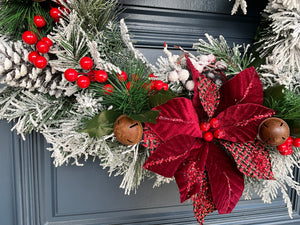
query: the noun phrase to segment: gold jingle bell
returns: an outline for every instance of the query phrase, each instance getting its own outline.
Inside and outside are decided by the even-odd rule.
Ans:
[[[287,140],[290,135],[290,130],[288,124],[283,120],[279,118],[273,117],[272,117],[265,120],[260,124],[258,132],[259,134],[260,139],[267,144],[273,146],[277,146],[282,144]]]
[[[121,115],[121,116],[117,118],[114,124],[114,133],[116,137],[119,142],[125,145],[132,145],[137,143],[141,140],[143,132],[143,128],[140,122],[132,119],[129,117],[125,115]]]

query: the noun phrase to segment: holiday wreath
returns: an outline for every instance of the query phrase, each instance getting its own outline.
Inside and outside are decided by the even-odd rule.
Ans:
[[[300,140],[298,131],[300,118],[299,72],[300,68],[300,3],[296,0],[270,0],[264,11],[262,27],[256,45],[250,49],[260,54],[251,54],[249,46],[234,45],[230,48],[222,36],[218,39],[206,34],[207,41],[201,39],[193,47],[199,52],[197,56],[177,46],[182,54],[173,56],[165,42],[164,51],[167,57],[160,57],[156,66],[150,64],[142,54],[135,49],[123,19],[118,22],[118,0],[2,0],[0,12],[1,39],[0,44],[0,79],[4,86],[0,92],[0,118],[15,121],[13,129],[23,137],[34,130],[40,132],[51,145],[50,149],[56,167],[70,162],[82,166],[82,158],[95,157],[100,159],[102,168],[108,168],[109,174],[124,176],[120,186],[128,194],[137,188],[145,177],[156,178],[154,187],[175,179],[179,189],[181,202],[192,198],[196,219],[202,224],[205,216],[216,210],[220,213],[230,213],[243,195],[248,200],[256,192],[267,204],[276,197],[280,189],[291,217],[292,207],[286,188],[292,187],[300,195],[300,184],[293,179],[293,168],[298,167]],[[246,14],[246,0],[236,0],[232,13],[237,12],[239,5]]]

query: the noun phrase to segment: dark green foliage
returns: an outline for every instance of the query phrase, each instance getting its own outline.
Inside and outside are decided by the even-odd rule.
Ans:
[[[98,45],[92,50],[98,52],[102,60],[110,62],[115,62],[115,57],[120,57],[120,52],[126,48],[122,40],[119,25],[119,21],[117,21],[117,17],[120,13],[117,0],[80,0],[67,3],[67,7],[75,13],[72,17],[65,16],[66,24],[73,24],[68,27],[68,34],[65,33],[65,26],[59,26],[55,30],[57,33],[55,40],[58,47],[62,48],[63,50],[59,55],[59,60],[62,65],[68,65],[69,68],[75,68],[79,66],[80,59],[85,56],[91,56],[89,53],[88,41],[95,41]]]
[[[153,123],[156,124],[156,119],[159,115],[161,113],[157,110],[150,110],[148,111],[147,111],[143,113],[131,115],[131,118],[138,121],[146,123],[145,122]]]
[[[126,57],[119,61],[126,60],[121,63],[116,62],[117,65],[123,65],[122,70],[127,73],[129,79],[124,82],[119,81],[116,73],[112,73],[108,74],[108,82],[115,88],[112,94],[108,95],[104,93],[103,88],[104,84],[102,84],[95,82],[90,85],[91,89],[95,92],[97,97],[101,97],[104,99],[101,103],[107,106],[113,105],[114,109],[121,112],[129,116],[129,117],[134,114],[139,114],[142,112],[150,110],[149,99],[151,82],[148,76],[150,72],[145,67],[143,63],[135,59],[131,59]],[[130,89],[127,91],[126,84],[130,81]]]
[[[0,20],[1,34],[7,35],[9,37],[14,40],[20,40],[24,31],[30,30],[38,34],[39,39],[40,38],[47,35],[50,31],[54,25],[54,22],[49,13],[50,9],[51,1],[47,1],[39,3],[31,0],[1,0],[0,16]],[[42,28],[38,31],[33,21],[34,15],[40,15],[44,17],[46,21],[46,26]]]
[[[265,95],[264,99],[265,99],[264,105],[276,111],[276,116],[281,118],[285,120],[292,119],[300,119],[300,95],[286,89],[285,89],[281,86],[272,87],[273,91],[269,92],[273,94],[268,94],[268,89],[265,91]]]
[[[282,86],[274,86],[276,87],[271,87],[267,89],[264,93],[265,94],[264,99],[264,105],[272,109],[276,112],[275,116],[280,118],[284,120],[289,124],[291,131],[291,135],[296,136],[300,136],[300,95],[286,89]]]
[[[113,131],[114,123],[117,118],[121,115],[121,113],[113,110],[110,110],[108,111],[105,110],[100,113],[87,122],[87,123],[86,127],[80,132],[85,132],[89,134],[90,137],[97,137],[99,138],[105,135],[111,134]]]
[[[108,56],[108,60],[112,60],[111,55],[118,53],[125,48],[120,35],[119,26],[118,16],[121,11],[119,8],[119,4],[118,0],[79,0],[69,5],[71,6],[69,7],[76,11],[77,14],[81,21],[82,21],[80,25],[83,30],[88,35],[90,40],[94,40],[97,42],[98,38],[102,44],[101,48],[97,50],[104,56]]]
[[[159,91],[159,92],[152,96],[150,96],[149,100],[151,107],[155,107],[161,105],[165,103],[169,100],[173,98],[177,97],[173,92],[169,90],[165,91],[166,90],[163,90]]]
[[[89,31],[94,34],[99,31],[104,30],[110,20],[116,22],[117,17],[119,13],[115,13],[118,11],[118,0],[79,0],[75,3],[71,4],[72,9],[74,9],[78,14],[78,15],[82,20],[83,21],[81,25],[82,29],[86,31]]]

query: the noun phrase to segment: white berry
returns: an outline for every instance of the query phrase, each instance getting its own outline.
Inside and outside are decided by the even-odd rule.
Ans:
[[[193,91],[194,89],[195,84],[193,80],[190,80],[186,82],[185,86],[188,91]]]
[[[168,80],[173,83],[177,81],[178,81],[179,77],[177,71],[175,70],[173,71],[171,71],[168,75]]]
[[[212,73],[210,72],[207,74],[207,78],[212,79],[216,78],[214,77],[216,76]]]
[[[189,75],[189,71],[185,69],[183,69],[178,72],[179,80],[184,83],[187,79],[188,81]]]

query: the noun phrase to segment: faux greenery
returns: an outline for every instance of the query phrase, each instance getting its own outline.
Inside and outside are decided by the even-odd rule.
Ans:
[[[1,29],[0,30],[1,34],[6,35],[12,39],[16,40],[20,39],[24,31],[30,30],[36,33],[40,38],[44,36],[49,33],[53,26],[54,22],[49,13],[51,5],[56,6],[52,1],[39,2],[35,2],[31,0],[1,0],[0,15],[0,25]],[[46,21],[46,26],[38,30],[33,21],[35,15],[40,15],[44,17]]]
[[[213,37],[207,34],[205,34],[208,41],[207,43],[204,39],[199,39],[199,43],[195,43],[193,47],[198,51],[200,55],[203,54],[211,54],[215,55],[217,61],[222,60],[228,65],[226,75],[234,75],[249,67],[254,60],[253,54],[249,53],[250,45],[244,45],[246,44],[241,45],[233,43],[233,47],[230,47],[227,43],[225,39],[221,34],[218,39]]]
[[[102,53],[101,56],[108,56],[113,55],[118,52],[125,48],[121,38],[118,21],[117,18],[120,13],[119,4],[118,0],[80,0],[69,3],[70,7],[75,11],[78,16],[80,27],[86,34],[89,38],[89,40],[93,40],[97,42],[101,42],[98,51]]]
[[[66,70],[68,68],[78,69],[82,73],[79,63],[80,59],[85,56],[89,56],[93,58],[94,62],[98,60],[101,61],[103,67],[103,61],[115,63],[115,57],[120,57],[120,52],[124,50],[125,46],[122,40],[118,22],[116,19],[120,12],[118,9],[118,1],[114,0],[80,0],[78,1],[73,1],[66,3],[66,6],[72,10],[70,14],[64,17],[62,22],[56,27],[52,33],[52,39],[56,41],[56,46],[61,50],[57,53],[58,58],[56,62],[53,62],[53,66],[63,68],[62,70]],[[96,52],[96,56],[92,54]]]
[[[124,63],[118,65],[123,65],[122,69],[128,76],[128,80],[123,82],[119,80],[116,73],[110,73],[108,76],[108,82],[115,88],[111,94],[104,93],[106,92],[102,89],[105,84],[101,84],[96,82],[91,84],[90,86],[94,93],[96,93],[96,97],[102,98],[101,104],[108,106],[113,106],[114,110],[120,111],[121,113],[129,116],[142,113],[143,112],[151,110],[149,103],[149,96],[151,93],[151,82],[148,76],[150,73],[150,71],[146,69],[144,64],[135,59],[129,60],[127,57],[127,65],[125,61]],[[130,85],[129,89],[126,88]]]
[[[105,110],[103,111],[94,117],[90,120],[88,122],[86,126],[82,131],[88,133],[90,137],[96,137],[101,138],[102,136],[111,134],[113,131],[114,123],[117,118],[121,115],[121,113],[113,110],[108,110],[110,111]]]
[[[286,121],[289,125],[291,131],[291,135],[293,136],[300,137],[300,95],[294,92],[284,88],[284,86],[280,85],[282,86],[275,86],[267,89],[264,93],[264,105],[274,110],[275,110],[276,114],[275,116],[280,118]]]
[[[293,92],[287,89],[283,88],[283,86],[276,86],[266,90],[265,93],[264,100],[265,100],[264,104],[268,107],[276,111],[276,116],[285,120],[298,119],[300,119],[300,95]]]

